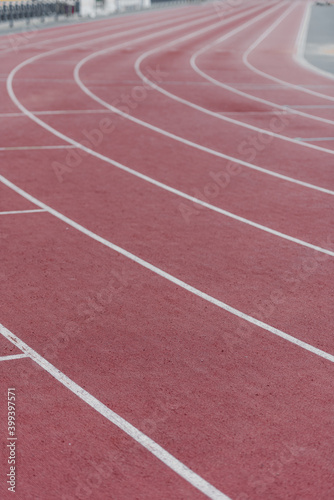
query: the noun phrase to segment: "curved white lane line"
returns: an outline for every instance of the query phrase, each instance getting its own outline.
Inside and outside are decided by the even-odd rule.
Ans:
[[[217,157],[225,159],[276,178],[290,182],[308,188],[328,194],[334,195],[334,191],[329,189],[318,186],[263,168],[250,163],[225,154],[183,138],[130,115],[122,111],[103,100],[97,96],[86,87],[81,80],[79,73],[82,66],[90,60],[101,55],[118,49],[124,46],[124,44],[120,44],[109,48],[100,50],[85,57],[76,66],[74,72],[74,78],[79,87],[90,97],[97,102],[111,111],[153,131],[179,142]],[[165,91],[152,82],[142,74],[139,67],[140,75],[144,83],[164,94]],[[140,66],[140,57],[137,61]],[[189,39],[193,34],[192,34],[188,36]]]
[[[258,69],[251,64],[248,60],[248,58],[252,51],[270,34],[276,29],[279,25],[290,13],[296,6],[297,4],[293,3],[288,10],[284,13],[264,32],[261,35],[258,39],[253,42],[243,55],[243,62],[249,69],[263,77],[287,87],[297,90],[298,92],[302,92],[330,101],[334,101],[334,96],[329,96],[325,94],[309,89],[299,85],[288,82],[279,78],[273,76],[263,71]]]
[[[177,278],[122,248],[112,243],[86,228],[52,208],[26,192],[0,174],[0,182],[36,205],[44,209],[57,218],[84,234],[126,257],[147,269],[203,299],[250,323],[278,336],[304,349],[332,362],[334,362],[334,356],[300,340],[282,331],[254,318],[203,292]],[[75,144],[83,150],[124,170],[131,171],[126,167],[97,153],[69,138],[63,134],[57,131],[33,115],[19,102],[12,88],[12,81],[17,71],[26,64],[41,57],[41,55],[37,55],[23,62],[14,69],[9,76],[7,83],[7,89],[13,101],[21,111],[46,129],[70,143]],[[137,172],[132,171],[136,175],[156,185],[161,184]],[[166,187],[168,191],[176,191],[166,186]],[[193,198],[187,196],[188,200]]]
[[[262,98],[254,96],[250,94],[237,89],[218,80],[212,77],[199,68],[195,60],[201,55],[216,45],[220,44],[224,40],[224,36],[218,38],[218,39],[195,52],[192,56],[190,60],[190,64],[194,71],[208,81],[209,81],[215,85],[224,89],[230,92],[241,96],[246,98],[246,99],[261,103],[262,104],[279,109],[285,112],[288,110],[291,114],[299,115],[300,116],[327,124],[334,125],[334,120],[332,120],[315,115],[310,114],[302,111],[297,110],[288,106],[284,106]]]
[[[8,92],[12,100],[23,113],[44,128],[53,134],[74,146],[124,171],[156,186],[174,194],[182,198],[202,206],[233,219],[251,226],[289,241],[322,253],[332,256],[334,256],[332,251],[290,236],[227,211],[205,202],[171,187],[154,179],[129,168],[124,165],[94,151],[82,145],[78,142],[61,133],[41,120],[23,106],[17,99],[12,87],[13,79],[17,71],[30,62],[40,58],[44,55],[39,54],[23,62],[14,69],[8,78],[7,85]],[[116,49],[132,42],[124,42],[119,46],[113,47]],[[59,49],[54,49],[52,52]],[[147,35],[151,37],[153,35]],[[45,53],[49,54],[50,52]]]
[[[241,311],[231,306],[226,303],[211,296],[177,278],[152,264],[98,235],[42,202],[33,196],[23,190],[1,175],[0,176],[0,182],[34,204],[45,210],[58,219],[94,240],[119,253],[134,262],[174,284],[208,302],[230,313],[247,322],[273,334],[327,360],[334,362],[334,356],[294,337]]]
[[[95,156],[141,179],[191,202],[238,221],[289,241],[329,255],[333,257],[334,256],[334,252],[312,244],[278,231],[245,218],[194,197],[145,175],[140,173],[102,155],[95,152],[91,153]],[[110,108],[117,109],[101,100],[98,97],[96,100],[110,109]],[[88,152],[92,151],[71,140],[71,143],[75,144]],[[118,113],[127,117],[129,116],[119,111]],[[77,72],[77,78],[79,78],[79,74]],[[95,94],[91,95],[95,99]]]
[[[305,56],[307,37],[311,15],[312,3],[309,1],[305,10],[304,15],[297,38],[296,43],[295,52],[293,56],[294,60],[299,64],[309,70],[321,76],[329,79],[334,80],[334,74],[328,72],[317,67],[308,61]]]
[[[54,129],[50,126],[41,121],[40,125],[58,137],[68,142],[77,148],[82,150],[93,156],[126,172],[140,179],[177,196],[188,201],[235,220],[288,241],[325,254],[334,257],[334,251],[312,244],[300,239],[291,236],[237,215],[233,213],[215,206],[183,192],[126,166],[101,154],[82,145],[78,142],[63,134]],[[24,107],[17,101],[17,104],[24,113]]]
[[[92,395],[77,384],[54,366],[0,323],[0,334],[25,353],[19,356],[24,356],[28,357],[42,368],[64,386],[95,410],[137,442],[169,468],[175,472],[190,484],[209,498],[213,500],[231,500],[229,497],[220,491],[172,455],[152,439],[135,427],[129,422],[113,411]]]
[[[211,111],[190,101],[180,97],[170,92],[156,84],[154,84],[154,89],[166,96],[174,100],[203,113],[214,117],[218,119],[272,137],[291,143],[298,146],[323,152],[329,154],[334,155],[334,150],[326,148],[299,140],[251,125],[245,122],[231,118],[222,114]],[[148,57],[157,52],[175,44],[179,43],[184,40],[184,36],[162,45],[157,48],[151,49],[142,54],[135,62],[135,70],[139,77],[144,81],[145,77],[140,68],[141,63]],[[257,22],[276,10],[281,7],[281,3],[272,9],[263,13],[248,21],[219,38],[220,42],[224,41]]]
[[[334,252],[328,249],[315,245],[265,226],[257,223],[228,211],[215,206],[183,192],[126,166],[85,146],[58,131],[35,116],[23,106],[17,98],[12,88],[12,83],[15,73],[13,73],[8,81],[8,92],[13,101],[23,113],[44,128],[53,134],[76,147],[99,159],[120,169],[121,170],[155,186],[180,197],[181,198],[196,204],[245,224],[286,240],[328,255],[334,258]],[[20,69],[18,66],[17,71]]]
[[[17,98],[13,90],[13,80],[16,73],[27,64],[43,57],[43,55],[39,54],[18,65],[11,73],[8,78],[7,85],[8,92],[12,100],[21,111],[32,120],[42,127],[61,139],[93,156],[122,170],[160,188],[172,193],[182,198],[195,203],[216,212],[256,228],[284,239],[322,253],[332,256],[334,256],[334,252],[293,237],[280,232],[244,218],[232,213],[200,200],[183,192],[169,186],[130,168],[82,145],[78,142],[63,134],[44,122],[25,108]],[[134,42],[124,42],[120,45],[114,46],[115,49]],[[43,54],[47,55],[58,50],[58,48]],[[68,49],[73,48],[70,45]]]
[[[4,152],[13,151],[36,150],[48,150],[61,149],[73,149],[73,146],[65,145],[51,145],[39,146],[35,145],[37,146],[20,146],[4,147],[0,147],[0,151],[6,151]]]

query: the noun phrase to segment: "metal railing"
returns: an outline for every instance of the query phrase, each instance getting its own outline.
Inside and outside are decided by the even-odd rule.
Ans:
[[[45,18],[53,16],[56,20],[60,14],[67,17],[75,14],[79,14],[80,10],[80,2],[78,1],[69,2],[65,1],[48,0],[44,1],[36,0],[34,1],[16,1],[0,2],[0,23],[9,23],[10,26],[13,26],[15,21],[21,20],[25,20],[28,25],[31,19],[38,18],[42,23]]]

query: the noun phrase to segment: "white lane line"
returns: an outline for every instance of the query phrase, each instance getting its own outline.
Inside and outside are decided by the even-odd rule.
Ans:
[[[320,104],[314,105],[309,105],[303,104],[301,105],[284,105],[285,108],[296,108],[315,109],[326,109],[324,110],[330,109],[334,109],[334,105],[329,104],[319,105]]]
[[[309,1],[306,6],[298,35],[296,40],[295,51],[293,55],[295,61],[302,66],[311,71],[326,78],[333,80],[334,79],[334,75],[327,71],[321,69],[317,67],[308,61],[305,56],[307,37],[311,15],[312,3]]]
[[[42,57],[39,55],[20,63],[11,73],[8,78],[7,87],[9,95],[13,101],[21,111],[38,124],[58,137],[74,145],[80,149],[97,158],[145,181],[158,187],[190,201],[233,219],[269,233],[289,241],[326,254],[334,257],[334,252],[293,237],[280,232],[244,218],[205,202],[169,186],[143,174],[86,147],[61,133],[35,116],[22,105],[14,93],[12,86],[14,76],[19,69],[37,57]],[[261,169],[245,162],[238,160],[235,163],[244,164],[255,169]],[[279,174],[274,175],[284,180],[291,179]],[[323,188],[318,188],[318,190],[332,194],[334,193]],[[305,187],[313,186],[302,183]],[[233,160],[233,157],[225,157]],[[302,181],[297,181],[298,185]]]
[[[44,128],[52,133],[95,157],[100,159],[124,171],[156,186],[194,203],[231,218],[286,240],[325,254],[332,256],[334,256],[334,252],[316,245],[312,244],[285,234],[237,215],[233,213],[212,205],[171,187],[154,179],[132,169],[128,167],[88,148],[75,141],[54,129],[37,118],[30,112],[24,108],[13,93],[13,99],[19,108],[30,117],[36,121]],[[11,85],[10,83],[9,92],[11,96]],[[284,178],[284,176],[280,176],[280,178]]]
[[[162,94],[178,102],[196,110],[225,122],[231,123],[239,127],[245,128],[259,133],[303,147],[334,155],[334,150],[307,143],[305,144],[288,136],[277,133],[270,130],[264,129],[230,117],[223,113],[219,113],[209,110],[186,99],[180,97],[168,91],[164,88],[150,81],[141,71],[140,66],[145,59],[158,52],[190,38],[189,35],[187,35],[162,45],[156,48],[151,49],[142,54],[135,62],[135,69],[137,74],[143,81]],[[219,38],[220,43],[232,37],[275,11],[283,5],[279,4],[271,9],[242,24]],[[191,57],[190,62],[194,70],[202,76],[197,69]],[[198,36],[196,32],[190,36]]]
[[[25,115],[23,113],[19,113],[17,112],[15,113],[0,113],[0,117],[3,118],[17,117],[21,117]]]
[[[0,361],[5,361],[19,359],[28,357],[28,355],[26,354],[18,354],[16,355],[0,356]]]
[[[32,111],[33,114],[37,116],[42,115],[64,115],[81,114],[110,113],[110,111],[106,109],[89,109],[87,110],[54,110]],[[0,118],[22,117],[25,116],[23,113],[0,113]]]
[[[219,152],[183,138],[130,115],[106,102],[97,96],[86,87],[81,80],[79,72],[82,66],[89,60],[103,52],[109,52],[124,46],[125,44],[118,45],[90,55],[80,61],[75,68],[74,73],[74,77],[78,85],[87,95],[100,104],[115,113],[146,128],[179,142],[217,157],[222,158],[247,167],[265,174],[274,177],[318,191],[328,194],[334,195],[334,191],[312,184],[263,168],[229,155]],[[28,110],[18,103],[14,94],[9,87],[12,86],[11,80],[19,67],[13,70],[7,83],[8,90],[14,102],[23,110],[28,114]],[[154,89],[156,85],[151,82],[143,75],[144,82]],[[50,131],[54,131],[50,126],[44,126]],[[64,137],[61,133],[57,133],[57,136]],[[45,123],[40,120],[40,124]]]
[[[89,109],[87,110],[65,110],[47,111],[43,111],[33,112],[33,114],[38,115],[59,115],[86,114],[106,113],[110,113],[110,111],[105,109]],[[73,78],[71,81],[73,82]]]
[[[0,151],[7,151],[26,150],[44,150],[65,149],[72,149],[77,147],[73,145],[49,145],[47,146],[26,146],[6,147],[0,147]]]
[[[46,210],[55,217],[74,228],[85,235],[111,249],[121,254],[127,258],[161,277],[206,301],[228,312],[241,319],[246,321],[295,345],[327,360],[334,362],[334,356],[292,336],[241,311],[209,295],[186,283],[152,264],[98,235],[42,202],[0,175],[0,181],[8,187],[29,201]]]
[[[234,84],[235,86],[232,86],[222,82],[212,77],[199,68],[196,62],[197,58],[204,53],[223,41],[224,37],[220,37],[220,38],[200,49],[191,56],[190,63],[195,72],[211,83],[232,93],[239,95],[248,99],[286,112],[288,107],[290,113],[324,123],[334,125],[334,121],[329,119],[310,114],[294,108],[320,108],[323,106],[305,105],[296,106],[286,105],[281,105],[265,99],[257,97],[238,89],[234,87],[236,86],[257,89],[258,90],[265,90],[275,88],[282,89],[282,85],[273,85],[269,86],[257,85],[248,85]],[[322,105],[326,108],[332,106]]]
[[[141,445],[164,464],[180,476],[190,484],[209,498],[213,500],[230,500],[230,498],[193,471],[153,440],[131,424],[81,387],[41,356],[34,350],[0,323],[0,333],[7,339],[22,350],[22,351],[60,383],[96,411],[116,426]]]
[[[228,217],[232,219],[286,240],[305,247],[328,255],[334,258],[334,252],[330,250],[291,236],[255,222],[223,209],[194,197],[145,175],[122,164],[90,149],[71,139],[47,125],[47,130],[50,131],[59,137],[72,143],[78,148],[103,161],[116,167],[123,171],[155,186],[182,198],[220,214]]]
[[[297,5],[297,3],[292,3],[289,9],[278,18],[267,30],[263,32],[261,36],[252,44],[250,46],[243,55],[243,61],[246,66],[252,71],[269,80],[279,83],[284,86],[299,91],[297,92],[302,92],[330,101],[334,101],[334,97],[321,93],[299,85],[294,84],[273,76],[257,68],[250,63],[248,59],[249,56],[254,49],[270,35],[289,14]]]
[[[334,140],[334,137],[320,137],[316,138],[296,138],[297,141],[330,141]]]
[[[46,212],[46,210],[44,209],[29,209],[31,210],[26,210],[8,211],[0,212],[0,215],[5,215],[20,214],[35,213],[42,212]]]
[[[255,84],[247,83],[245,83],[241,81],[232,81],[228,83],[234,87],[250,89],[255,90],[282,90],[282,86],[281,84],[277,84],[268,82]],[[305,84],[304,87],[307,88],[332,88],[332,86],[327,84],[328,85],[320,84]],[[213,41],[213,47],[216,43],[216,41]],[[308,105],[304,106],[308,108]],[[304,105],[301,105],[303,107]],[[284,105],[287,106],[289,105]],[[327,105],[322,105],[325,106]]]

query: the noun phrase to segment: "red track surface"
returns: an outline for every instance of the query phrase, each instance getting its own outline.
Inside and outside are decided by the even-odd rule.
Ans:
[[[195,499],[199,498],[331,500],[334,496],[333,456],[334,388],[333,322],[330,315],[333,296],[333,140],[317,142],[311,138],[333,137],[333,82],[306,70],[291,59],[306,3],[297,1],[289,13],[249,55],[248,63],[276,78],[326,94],[321,97],[270,80],[244,64],[243,54],[292,4],[244,0],[243,4],[225,11],[218,4],[198,5],[34,32],[29,38],[7,37],[8,48],[1,51],[0,212],[41,210],[0,215],[0,238],[2,253],[0,362],[2,394],[1,415],[1,499],[12,498],[7,489],[7,387],[17,388],[17,500],[44,499]],[[250,95],[238,95],[195,72],[189,61],[203,46],[210,46],[196,58],[197,67],[209,77]],[[308,118],[255,100],[253,96],[309,113]],[[140,78],[140,71],[159,88],[152,88]],[[238,28],[237,32],[220,43],[212,42]],[[237,120],[233,124],[204,110]],[[24,352],[27,358],[3,359]],[[83,58],[96,52],[87,62],[77,66]],[[284,139],[307,138],[307,143]],[[136,60],[150,50],[139,65]]]

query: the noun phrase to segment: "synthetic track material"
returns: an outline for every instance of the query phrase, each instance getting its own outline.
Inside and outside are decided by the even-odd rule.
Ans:
[[[0,55],[3,78],[0,84],[6,90],[0,111],[4,117],[1,148],[0,239],[3,250],[0,362],[3,393],[16,386],[18,430],[17,499],[136,498],[230,498],[235,499],[332,498],[333,435],[332,430],[334,352],[331,319],[333,251],[332,217],[333,165],[330,140],[319,145],[328,152],[274,136],[267,144],[258,130],[268,128],[268,115],[285,123],[276,106],[319,106],[320,97],[299,87],[320,88],[331,97],[329,81],[295,64],[292,55],[306,4],[299,2],[244,2],[223,12],[216,4],[198,5],[98,22],[87,26],[64,27],[39,32],[19,46],[13,35]],[[313,111],[324,122],[308,117],[304,137],[331,136],[329,122],[334,120],[330,109]],[[302,138],[301,119],[296,114],[279,133]],[[254,46],[248,57],[261,74],[245,66],[245,51],[264,33],[266,43]],[[209,82],[194,71],[193,56],[200,51],[196,65],[211,78]],[[233,124],[206,113],[207,109],[236,119]],[[248,88],[242,96],[216,84],[221,80],[231,88]],[[0,485],[2,499],[11,498],[4,480]],[[267,103],[255,104],[247,95],[261,95]],[[280,64],[272,68],[272,53],[278,53]],[[1,469],[7,470],[5,444]],[[278,83],[291,77],[289,89]],[[4,405],[0,421],[7,423]],[[217,37],[223,39],[215,53]],[[247,130],[242,123],[258,128]],[[6,441],[6,424],[1,431]]]

